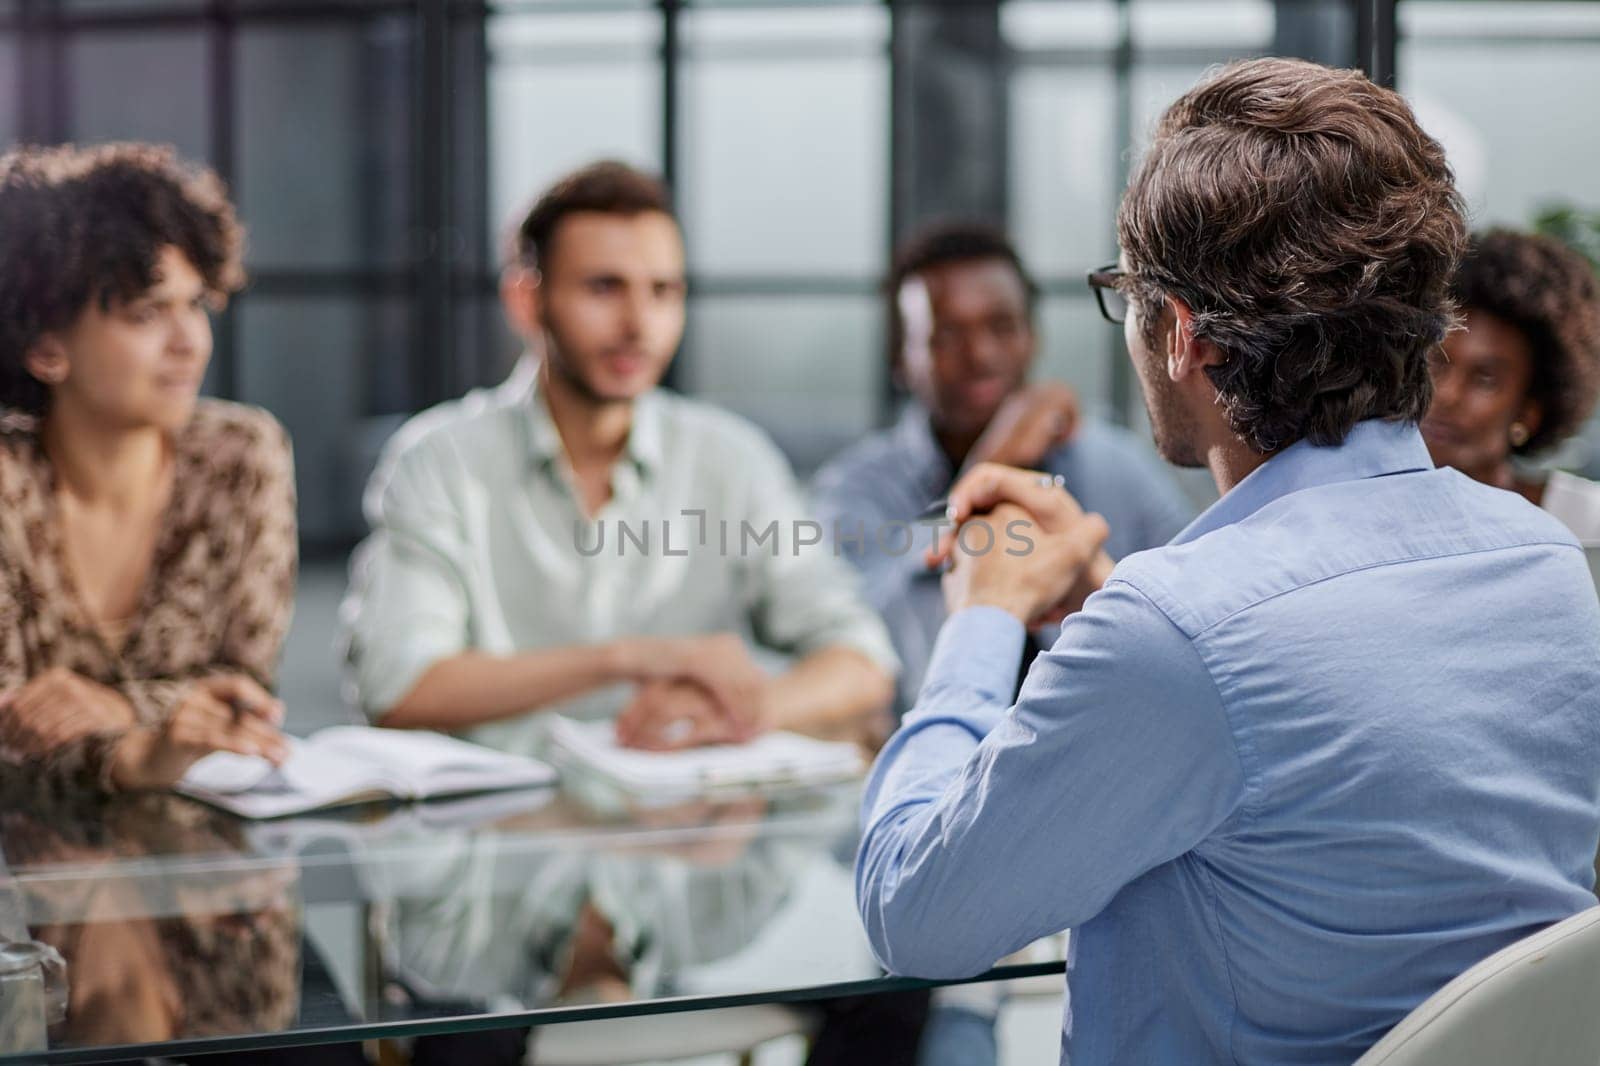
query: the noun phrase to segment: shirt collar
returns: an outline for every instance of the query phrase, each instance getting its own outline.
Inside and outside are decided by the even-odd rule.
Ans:
[[[632,423],[623,454],[643,478],[662,468],[664,458],[664,431],[659,390],[654,389],[633,401]],[[544,468],[565,456],[565,448],[547,405],[540,375],[536,372],[528,375],[524,401],[528,415],[527,443],[530,463]],[[512,377],[516,379],[533,357],[524,355]]]
[[[1374,419],[1357,423],[1339,446],[1320,447],[1303,440],[1282,451],[1249,474],[1175,537],[1171,544],[1187,543],[1224,526],[1238,523],[1275,500],[1304,489],[1341,482],[1430,469],[1434,466],[1416,423]]]

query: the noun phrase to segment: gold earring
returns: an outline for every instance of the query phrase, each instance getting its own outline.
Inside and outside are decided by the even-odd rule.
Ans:
[[[1527,443],[1531,435],[1527,427],[1521,421],[1512,423],[1509,429],[1509,439],[1512,447],[1521,447]]]

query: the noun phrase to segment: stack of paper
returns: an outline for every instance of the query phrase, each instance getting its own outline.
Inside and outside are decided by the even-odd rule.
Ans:
[[[551,758],[568,761],[631,792],[646,795],[691,795],[732,787],[813,785],[851,779],[860,775],[865,763],[856,744],[841,742],[828,742],[785,732],[767,733],[746,744],[709,746],[668,752],[646,751],[621,747],[617,742],[611,721],[580,722],[556,716],[551,723],[550,738],[556,749]]]

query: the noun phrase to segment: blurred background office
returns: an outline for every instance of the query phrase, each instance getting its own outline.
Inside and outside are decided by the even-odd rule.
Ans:
[[[891,415],[897,399],[883,353],[879,279],[893,238],[931,217],[954,214],[1004,221],[1043,283],[1041,373],[1070,381],[1088,406],[1123,422],[1143,417],[1116,330],[1099,320],[1082,274],[1115,254],[1112,218],[1130,154],[1153,116],[1212,63],[1273,52],[1365,67],[1403,89],[1450,152],[1477,222],[1527,227],[1550,209],[1600,207],[1600,146],[1591,109],[1600,95],[1600,3],[1454,0],[718,0],[0,0],[0,143],[150,139],[212,164],[230,182],[249,232],[250,287],[221,318],[208,392],[266,406],[286,424],[298,446],[301,529],[308,561],[336,559],[364,532],[358,497],[380,444],[406,414],[503,376],[516,352],[494,300],[502,228],[551,178],[598,155],[616,156],[663,172],[678,190],[692,273],[689,327],[671,384],[749,415],[774,435],[803,473]]]
[[[1476,225],[1551,228],[1598,254],[1600,206],[1600,0],[305,0],[0,0],[0,144],[133,139],[166,142],[225,176],[248,228],[249,286],[219,318],[207,392],[269,408],[295,439],[304,573],[280,682],[297,733],[341,717],[332,631],[348,551],[364,532],[360,494],[382,442],[408,414],[504,376],[518,351],[497,308],[496,281],[504,228],[552,178],[600,155],[660,170],[677,190],[691,270],[688,329],[670,384],[745,414],[771,432],[802,473],[892,417],[899,399],[886,361],[880,279],[895,239],[937,216],[981,217],[1007,225],[1042,284],[1040,374],[1070,382],[1088,409],[1139,428],[1144,417],[1117,328],[1101,320],[1083,274],[1115,256],[1114,211],[1135,146],[1159,111],[1214,63],[1276,53],[1359,67],[1404,91],[1450,154]],[[1059,1001],[1045,998],[1023,1047],[1052,1062]],[[1581,438],[1553,461],[1592,476],[1600,472],[1600,451]],[[1201,505],[1211,490],[1204,474],[1186,483]]]
[[[882,276],[893,241],[929,219],[955,215],[1004,222],[1042,283],[1040,374],[1071,382],[1087,408],[1139,428],[1144,417],[1117,328],[1100,320],[1083,273],[1115,256],[1113,216],[1132,153],[1157,113],[1213,63],[1272,52],[1361,67],[1404,90],[1450,153],[1477,224],[1547,225],[1600,244],[1600,137],[1593,129],[1593,101],[1600,98],[1600,0],[147,0],[0,0],[0,143],[136,139],[168,142],[226,177],[248,228],[249,286],[219,318],[207,392],[267,407],[295,439],[304,572],[281,684],[296,730],[340,717],[332,628],[348,550],[364,532],[360,494],[382,442],[409,413],[503,377],[517,352],[495,298],[504,229],[551,179],[585,161],[608,155],[661,171],[677,189],[692,272],[688,329],[669,384],[752,417],[775,437],[803,475],[850,441],[891,419],[899,399],[883,348]],[[1581,438],[1556,461],[1593,474],[1600,467]],[[1203,472],[1185,483],[1202,505],[1212,491]]]

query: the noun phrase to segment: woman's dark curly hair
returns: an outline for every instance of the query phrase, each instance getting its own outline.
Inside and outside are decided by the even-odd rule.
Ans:
[[[50,393],[26,369],[23,358],[43,334],[69,327],[93,301],[108,309],[112,302],[132,300],[157,283],[156,266],[163,247],[173,246],[183,253],[218,300],[239,289],[245,281],[241,263],[243,235],[221,181],[210,170],[181,163],[170,148],[131,143],[96,146],[22,147],[0,155],[0,406],[39,416],[47,410]]]
[[[1132,176],[1117,221],[1129,273],[1125,288],[1140,314],[1146,342],[1154,347],[1164,299],[1176,296],[1193,310],[1193,336],[1215,344],[1227,361],[1207,371],[1231,428],[1256,451],[1267,454],[1304,438],[1318,445],[1338,444],[1357,422],[1371,418],[1420,419],[1432,397],[1427,358],[1455,321],[1448,287],[1467,237],[1461,204],[1441,146],[1420,128],[1404,99],[1355,71],[1335,70],[1299,60],[1261,59],[1227,65],[1172,104],[1158,124],[1151,147]]]
[[[1461,309],[1487,312],[1521,331],[1529,343],[1532,361],[1529,394],[1540,406],[1542,414],[1537,431],[1523,444],[1512,449],[1519,454],[1534,454],[1554,446],[1573,435],[1592,411],[1600,385],[1600,280],[1586,259],[1554,238],[1495,228],[1473,237],[1452,290]]]

